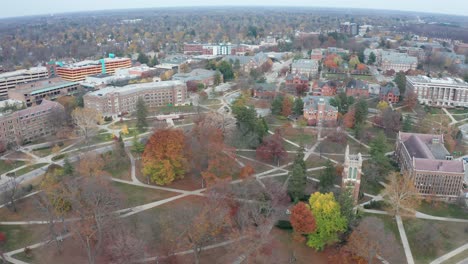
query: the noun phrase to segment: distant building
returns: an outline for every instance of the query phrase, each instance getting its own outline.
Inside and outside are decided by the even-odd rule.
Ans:
[[[414,182],[415,186],[422,196],[431,196],[442,199],[451,200],[457,199],[463,192],[463,186],[464,182],[468,182],[468,172],[462,161],[453,160],[450,154],[444,146],[444,140],[443,135],[420,134],[399,132],[397,139],[395,154],[403,172],[407,172]]]
[[[355,204],[357,204],[359,197],[360,185],[361,181],[362,167],[363,159],[361,153],[354,155],[350,155],[349,150],[349,145],[347,145],[345,152],[345,158],[342,175],[342,183],[341,185],[343,189],[348,188],[352,190],[352,196]]]
[[[293,61],[291,68],[291,73],[296,74],[304,75],[308,77],[309,78],[315,77],[318,73],[318,67],[319,65],[317,60],[304,59],[301,59]]]
[[[30,107],[34,105],[39,105],[45,99],[49,100],[53,100],[60,97],[68,95],[72,95],[78,92],[80,88],[80,84],[76,82],[72,82],[66,81],[59,77],[43,80],[37,81],[25,84],[17,85],[16,88],[12,89],[8,91],[8,97],[11,99],[20,101],[24,102],[27,107]]]
[[[439,52],[439,54],[446,58],[450,59],[454,64],[465,64],[465,62],[466,58],[464,54],[458,54],[451,52]]]
[[[14,146],[21,145],[38,139],[42,137],[52,136],[63,126],[65,110],[61,104],[54,102],[43,100],[40,105],[38,105],[11,113],[0,116],[0,141],[5,143],[6,146],[10,148]]]
[[[253,90],[253,97],[261,99],[273,99],[275,98],[277,94],[276,89],[277,88],[276,84],[272,83],[256,83]]]
[[[125,113],[131,113],[136,111],[136,104],[139,98],[143,99],[148,107],[157,107],[171,105],[181,105],[185,103],[187,94],[187,85],[181,81],[162,81],[160,82],[133,84],[122,87],[109,87],[96,91],[88,93],[84,96],[84,104],[86,108],[92,108],[97,110],[104,116],[114,116]]]
[[[428,76],[407,76],[407,89],[413,90],[418,96],[419,103],[433,106],[448,107],[468,107],[468,83],[467,83],[460,79],[444,78],[445,79],[429,78]]]
[[[315,81],[312,87],[312,95],[315,96],[335,96],[337,92],[337,84],[333,81],[317,81],[316,83]]]
[[[454,51],[458,54],[467,54],[468,52],[468,43],[459,43],[454,46]]]
[[[6,99],[8,95],[8,90],[13,89],[16,85],[25,83],[32,82],[50,77],[49,71],[48,71],[47,67],[32,67],[32,68],[2,73],[0,75],[0,98]]]
[[[308,96],[303,98],[304,104],[304,117],[310,125],[311,123],[320,125],[323,124],[335,124],[337,120],[338,116],[338,110],[334,107],[330,105],[329,101],[330,97]]]
[[[368,32],[372,31],[373,27],[372,25],[361,25],[360,24],[359,29],[358,35],[361,36],[363,36],[367,34]]]
[[[346,95],[348,96],[359,97],[368,98],[369,96],[369,84],[366,82],[361,80],[353,79],[347,83],[346,88]]]
[[[83,81],[87,76],[100,74],[113,73],[118,69],[125,68],[129,68],[133,65],[130,58],[105,58],[100,60],[95,61],[93,60],[89,60],[57,67],[57,75],[68,81]]]
[[[359,27],[358,24],[349,22],[345,22],[340,24],[340,33],[342,33],[350,36],[354,36],[358,35],[359,31]]]
[[[247,52],[253,51],[259,49],[251,45],[233,44],[227,43],[229,44],[214,44],[192,43],[184,43],[184,54],[187,55],[243,55]],[[271,46],[277,45],[276,40],[271,38],[267,38],[263,44],[265,46]]]
[[[334,54],[340,55],[340,56],[349,54],[349,51],[341,48],[333,47],[328,47],[326,51],[327,55]]]
[[[285,79],[285,85],[287,90],[292,92],[296,92],[297,88],[301,86],[310,88],[309,80],[308,76],[304,74],[287,74],[286,78]]]
[[[185,82],[185,83],[190,82],[200,83],[204,85],[205,87],[212,86],[213,86],[215,82],[216,74],[218,74],[220,78],[220,82],[224,81],[223,80],[222,74],[216,71],[203,69],[195,69],[188,73],[178,73],[172,76],[172,80],[177,80]]]
[[[323,59],[324,57],[324,55],[322,49],[312,49],[310,57],[311,60],[314,60],[319,61]]]
[[[393,104],[399,102],[400,94],[399,88],[392,83],[388,83],[386,86],[382,87],[381,86],[379,97],[381,101],[385,101]]]
[[[223,60],[226,61],[232,62],[234,64],[238,59],[242,71],[249,73],[251,70],[260,68],[263,64],[269,61],[270,59],[265,53],[261,52],[253,56],[241,56],[229,55],[224,57]]]
[[[409,70],[416,70],[418,63],[418,59],[407,54],[390,51],[382,51],[380,55],[380,67],[383,71],[394,70],[396,73],[401,71],[405,72]]]

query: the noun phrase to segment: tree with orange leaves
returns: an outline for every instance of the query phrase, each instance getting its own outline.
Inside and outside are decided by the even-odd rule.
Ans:
[[[343,118],[343,123],[346,128],[353,128],[355,124],[355,109],[353,108],[349,110],[348,113],[345,114]]]
[[[183,178],[185,174],[187,161],[185,154],[186,147],[185,136],[181,130],[163,129],[155,132],[149,139],[142,156],[143,164],[143,174],[148,177],[153,182],[160,185],[168,184],[174,181],[174,180]]]
[[[285,96],[282,103],[282,110],[281,114],[285,117],[287,117],[292,114],[293,101],[290,97],[286,96]]]
[[[249,165],[245,165],[247,166],[244,166],[241,170],[239,174],[239,176],[241,179],[245,179],[249,177],[255,173],[255,171],[253,167]]]
[[[304,242],[305,238],[303,235],[309,234],[314,232],[316,228],[316,222],[314,217],[308,205],[302,202],[300,202],[294,206],[291,211],[290,221],[294,231],[298,237],[300,237]]]
[[[359,63],[356,67],[357,70],[360,71],[364,71],[368,68],[367,67],[365,64],[361,63]]]

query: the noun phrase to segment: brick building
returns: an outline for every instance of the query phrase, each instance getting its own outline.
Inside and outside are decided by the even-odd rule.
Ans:
[[[468,172],[462,161],[453,160],[450,154],[444,146],[444,140],[443,135],[420,134],[399,132],[397,139],[395,154],[400,165],[402,172],[407,172],[409,176],[413,179],[415,186],[422,196],[432,196],[440,199],[451,200],[457,199],[463,192],[463,185],[468,179]]]
[[[314,60],[319,61],[323,59],[324,57],[322,49],[312,49],[310,57],[311,60]]]
[[[379,97],[381,101],[385,101],[394,104],[392,103],[397,103],[399,102],[400,94],[399,88],[397,87],[392,83],[388,83],[386,86],[382,87],[381,86]]]
[[[460,79],[444,78],[445,79],[430,78],[426,76],[407,76],[407,85],[406,83],[407,90],[413,90],[418,96],[419,103],[439,107],[468,107],[468,83],[467,83]]]
[[[254,88],[253,89],[253,97],[261,99],[271,99],[271,100],[275,98],[277,94],[276,89],[277,88],[276,84],[272,83],[256,83]]]
[[[263,64],[268,62],[272,60],[265,54],[266,53],[260,52],[253,56],[249,56],[229,55],[224,57],[223,60],[226,61],[230,62],[235,63],[236,60],[239,60],[239,63],[241,68],[244,72],[248,73],[252,70],[260,68]]]
[[[90,60],[62,66],[58,67],[56,71],[57,75],[68,81],[80,81],[84,80],[86,76],[94,75],[99,74],[114,73],[117,69],[128,68],[132,67],[132,63],[130,58],[106,58],[96,61]]]
[[[367,82],[359,80],[353,79],[347,83],[346,88],[346,94],[347,96],[360,97],[368,98],[369,96],[369,85]]]
[[[310,87],[309,78],[304,74],[287,74],[287,75],[285,79],[285,86],[288,91],[296,92],[296,90],[299,86]]]
[[[394,70],[396,73],[401,71],[405,72],[409,70],[413,70],[417,69],[418,61],[417,57],[409,56],[408,54],[395,52],[391,51],[382,51],[379,63],[380,67],[383,71]]]
[[[333,81],[325,81],[327,82],[321,81],[314,82],[314,83],[312,87],[312,95],[315,96],[335,96],[337,92],[337,84]]]
[[[123,113],[131,113],[136,111],[136,104],[139,98],[142,98],[145,102],[147,107],[157,107],[171,105],[182,105],[185,103],[187,94],[187,85],[181,81],[163,81],[161,82],[143,83],[124,86],[125,87],[107,87],[103,89],[89,93],[84,96],[84,104],[86,108],[92,108],[97,110],[104,116],[116,116]]]
[[[58,77],[19,85],[15,88],[8,91],[8,97],[11,99],[21,101],[25,103],[27,107],[35,105],[39,105],[44,99],[53,100],[59,97],[74,94],[78,92],[80,88],[80,84],[76,82],[72,82],[66,81]]]
[[[464,55],[468,53],[468,43],[459,43],[455,45],[454,50],[457,54],[462,54]]]
[[[213,86],[215,82],[216,74],[218,74],[221,83],[223,80],[223,76],[219,72],[211,70],[201,69],[195,69],[188,73],[178,73],[172,76],[173,81],[174,80],[179,80],[185,82],[185,83],[190,82],[200,83],[204,85],[205,87],[212,86]]]
[[[319,67],[318,61],[314,60],[304,59],[294,60],[291,66],[291,73],[294,74],[306,75],[309,78],[315,77],[318,73],[318,65]]]
[[[19,145],[36,140],[42,137],[51,136],[55,135],[58,129],[62,127],[64,120],[65,111],[63,106],[59,103],[43,100],[40,105],[34,106],[8,114],[0,116],[0,141],[8,147]]]
[[[329,100],[331,97],[308,96],[303,98],[304,104],[304,118],[307,120],[309,124],[316,124],[320,125],[325,124],[335,124],[337,120],[338,116],[338,110],[334,107],[330,105]]]

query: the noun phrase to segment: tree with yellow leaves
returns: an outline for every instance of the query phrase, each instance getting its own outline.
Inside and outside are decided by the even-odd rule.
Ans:
[[[122,127],[121,132],[121,134],[126,135],[130,134],[129,133],[128,126],[126,124]]]
[[[347,225],[347,219],[341,215],[340,206],[331,192],[324,194],[317,192],[312,194],[309,200],[309,207],[316,220],[316,230],[307,236],[307,245],[318,250],[323,250],[325,246],[338,241],[338,233],[346,231]]]
[[[389,205],[389,210],[392,214],[396,215],[400,215],[402,208],[409,212],[418,207],[420,200],[420,196],[418,191],[415,186],[413,181],[410,176],[411,175],[406,174],[402,175],[398,172],[394,172],[389,175],[387,179],[389,183],[386,185],[382,195],[387,201]]]
[[[384,101],[380,101],[377,105],[377,109],[380,109],[378,110],[383,111],[389,107],[389,106],[388,102]]]

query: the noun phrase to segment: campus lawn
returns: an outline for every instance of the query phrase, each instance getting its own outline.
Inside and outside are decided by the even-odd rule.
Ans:
[[[171,192],[142,187],[137,186],[118,182],[113,182],[112,185],[118,189],[123,195],[124,204],[122,205],[125,207],[131,207],[157,201],[177,195],[178,193]]]
[[[28,226],[18,225],[0,225],[0,232],[6,234],[7,240],[3,247],[6,252],[21,248],[36,243],[40,239],[41,235],[45,233],[47,226],[39,225],[32,225]]]
[[[467,243],[468,231],[468,223],[461,223],[437,221],[432,221],[412,218],[404,220],[404,225],[412,253],[416,263],[428,263],[437,258]],[[433,233],[430,238],[425,238],[431,240],[431,245],[437,245],[429,250],[425,247],[419,246],[422,238],[418,236],[423,228],[425,231],[427,228],[431,228]]]
[[[436,216],[456,218],[463,219],[468,219],[468,209],[462,207],[456,204],[452,204],[441,202],[430,203],[426,201],[422,201],[422,202],[417,210],[420,212],[431,215]]]
[[[17,171],[16,172],[16,176],[20,176],[25,174],[42,167],[48,164],[49,163],[39,163],[29,166],[25,167]]]
[[[0,174],[2,174],[19,167],[24,165],[26,163],[23,161],[15,161],[11,160],[8,161],[4,160],[0,160]]]

